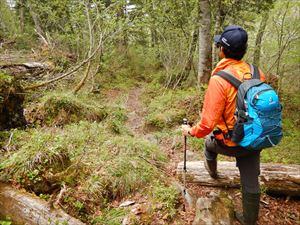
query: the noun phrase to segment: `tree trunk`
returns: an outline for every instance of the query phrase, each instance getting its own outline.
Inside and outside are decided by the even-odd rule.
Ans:
[[[20,29],[21,33],[25,32],[24,31],[25,21],[24,12],[25,4],[25,0],[19,0],[18,2],[19,6],[18,11],[19,11],[19,15]]]
[[[28,194],[23,191],[16,190],[9,186],[8,185],[0,184],[0,216],[7,217],[11,218],[15,224],[29,224],[34,225],[51,224],[49,225],[61,224],[84,225],[82,222],[70,216],[61,210],[56,209],[52,208],[43,200],[33,195]]]
[[[94,43],[94,36],[93,32],[92,25],[89,12],[89,8],[87,4],[85,4],[86,13],[87,17],[88,28],[89,32],[89,49],[88,53],[89,57],[91,55]],[[85,83],[88,78],[90,70],[91,64],[91,60],[90,60],[87,65],[84,76],[83,76],[81,80],[76,86],[73,91],[73,94],[77,94],[79,90],[83,87]]]
[[[282,194],[290,196],[300,196],[300,165],[267,164],[261,163],[261,169],[260,182],[262,186],[266,188],[267,192],[277,194]],[[211,178],[205,169],[203,161],[195,161],[193,162],[187,162],[187,181],[193,183],[205,186],[225,187],[240,188],[240,181],[238,168],[236,166],[236,162],[232,162],[218,161],[218,168],[219,178],[215,179]],[[183,173],[183,164],[182,162],[177,165],[177,174],[181,180]]]
[[[269,12],[267,11],[263,14],[262,18],[258,32],[256,38],[254,54],[253,59],[253,64],[257,66],[259,66],[260,62],[261,46],[262,40],[267,23],[269,16]]]
[[[211,20],[210,15],[211,11],[210,4],[208,0],[199,0],[199,16],[200,20],[199,33],[199,54],[198,75],[198,83],[207,83],[210,77],[211,70],[212,64],[212,60],[211,56],[212,54],[210,30],[211,26]]]
[[[215,19],[216,17],[215,26],[214,31],[215,29],[215,35],[221,34],[222,33],[222,29],[226,15],[225,10],[224,12],[224,7],[222,4],[222,0],[218,0],[216,3],[216,12]],[[212,56],[213,60],[212,64],[214,68],[219,60],[218,55],[218,49],[213,44],[213,52]]]
[[[188,59],[184,69],[185,73],[185,75],[187,78],[192,68],[193,63],[194,53],[196,49],[198,36],[197,31],[193,31],[192,36],[192,41],[190,45],[188,55]]]

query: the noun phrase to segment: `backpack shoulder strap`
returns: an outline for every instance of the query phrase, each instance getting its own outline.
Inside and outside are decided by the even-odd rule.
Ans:
[[[260,79],[260,74],[258,69],[257,66],[253,65],[254,64],[249,64],[250,66],[250,71],[252,75],[252,79]]]
[[[228,72],[226,72],[223,70],[219,71],[215,74],[223,78],[230,83],[237,89],[239,88],[239,87],[242,83],[241,81],[234,76]]]

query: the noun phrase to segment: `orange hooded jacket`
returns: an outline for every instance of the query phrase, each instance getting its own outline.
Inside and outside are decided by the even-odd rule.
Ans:
[[[221,135],[216,136],[216,138],[223,141],[225,145],[230,146],[236,146],[236,144],[229,139],[227,139],[223,136],[228,133],[228,130],[232,130],[234,126],[235,120],[234,115],[236,107],[236,100],[237,90],[227,81],[221,77],[214,74],[220,70],[224,70],[229,72],[233,75],[240,80],[246,79],[250,79],[249,74],[247,78],[247,76],[250,72],[250,66],[245,62],[241,60],[236,60],[227,58],[223,58],[217,65],[216,68],[212,71],[212,75],[210,79],[208,87],[205,95],[203,107],[201,115],[201,119],[196,125],[191,128],[190,134],[199,138],[203,138],[204,137],[212,132],[215,127],[222,131]],[[265,76],[259,69],[260,75],[260,79],[265,82]],[[228,127],[228,129],[225,124],[224,119]]]

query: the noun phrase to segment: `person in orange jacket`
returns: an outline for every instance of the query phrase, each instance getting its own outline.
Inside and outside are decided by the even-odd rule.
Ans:
[[[254,225],[258,217],[260,197],[260,189],[258,177],[260,173],[260,151],[251,151],[239,146],[231,140],[230,133],[233,129],[235,121],[236,100],[237,92],[236,88],[223,78],[214,74],[222,69],[233,75],[241,81],[252,78],[251,69],[250,65],[241,59],[246,54],[248,37],[247,32],[240,26],[231,25],[225,28],[222,34],[214,36],[214,41],[218,50],[219,59],[221,59],[212,73],[205,96],[201,116],[201,120],[195,125],[191,127],[188,125],[182,125],[182,131],[185,136],[191,136],[199,138],[205,138],[205,146],[204,151],[205,161],[204,159],[205,167],[212,178],[218,179],[217,168],[217,155],[221,154],[229,156],[236,157],[236,164],[240,172],[242,191],[243,213],[236,213],[236,217],[241,224]],[[261,80],[265,82],[265,76],[261,70],[259,70]]]

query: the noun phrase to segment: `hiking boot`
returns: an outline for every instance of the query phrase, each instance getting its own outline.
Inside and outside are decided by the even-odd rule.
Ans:
[[[216,159],[212,160],[207,160],[205,157],[204,164],[206,169],[210,176],[215,179],[218,177],[217,172],[217,161]]]
[[[260,193],[258,193],[256,194],[243,192],[242,195],[242,201],[243,209],[243,213],[237,212],[235,212],[235,216],[238,221],[243,225],[254,225],[258,224],[256,222],[258,218],[259,211]]]

